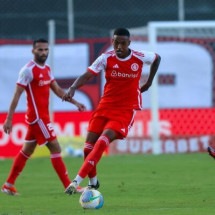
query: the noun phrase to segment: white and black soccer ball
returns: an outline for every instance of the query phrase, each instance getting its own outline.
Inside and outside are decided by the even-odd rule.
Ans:
[[[81,203],[82,208],[87,209],[98,209],[102,208],[103,204],[104,204],[104,200],[103,196],[98,190],[92,189],[86,189],[81,195],[79,201],[80,205]]]

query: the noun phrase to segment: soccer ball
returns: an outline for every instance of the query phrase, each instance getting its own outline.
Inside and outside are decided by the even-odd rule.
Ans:
[[[90,189],[86,189],[81,195],[79,201],[80,205],[81,203],[82,208],[87,209],[97,209],[102,208],[102,207],[104,203],[104,199],[102,195],[98,190]]]

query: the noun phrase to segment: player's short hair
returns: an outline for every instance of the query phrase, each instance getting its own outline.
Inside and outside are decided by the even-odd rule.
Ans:
[[[39,43],[48,43],[48,40],[47,40],[43,38],[40,38],[33,41],[33,46],[34,48],[36,44]]]
[[[118,28],[114,30],[114,34],[112,35],[122,36],[126,36],[130,37],[130,31],[129,33],[128,29],[124,28]]]

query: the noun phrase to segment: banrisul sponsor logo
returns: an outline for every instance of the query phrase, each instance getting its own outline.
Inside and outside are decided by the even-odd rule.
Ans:
[[[138,74],[135,74],[131,73],[133,74],[129,74],[122,72],[120,72],[113,70],[111,74],[112,77],[129,78],[137,78],[138,76]]]

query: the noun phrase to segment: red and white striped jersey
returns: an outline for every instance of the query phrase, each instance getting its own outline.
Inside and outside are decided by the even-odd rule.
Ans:
[[[100,72],[105,72],[106,83],[104,87],[104,92],[102,97],[99,103],[99,108],[110,108],[117,109],[115,108],[133,109],[140,110],[142,107],[142,98],[139,84],[144,64],[148,64],[148,65],[152,64],[156,57],[156,54],[152,52],[141,51],[137,51],[131,50],[131,54],[125,59],[118,58],[113,50],[102,54],[94,61],[92,65],[88,67],[88,71],[93,72],[91,73],[97,74]]]
[[[37,64],[32,60],[27,64],[20,70],[19,75],[17,82],[18,85],[24,87],[26,91],[27,99],[27,103],[26,122],[30,124],[36,123],[35,122],[39,119],[49,119],[49,105],[50,85],[53,80],[54,82],[54,78],[48,65],[41,66]]]

